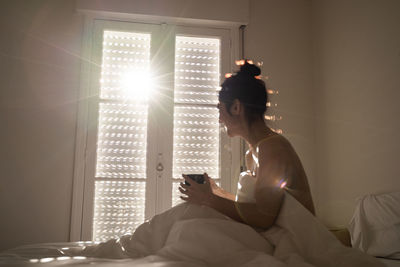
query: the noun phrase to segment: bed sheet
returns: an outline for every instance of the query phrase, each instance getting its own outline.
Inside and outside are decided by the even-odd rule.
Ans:
[[[346,247],[341,244],[332,233],[295,199],[290,194],[285,193],[284,201],[275,225],[265,232],[257,232],[247,225],[236,222],[208,207],[188,204],[179,205],[153,218],[139,227],[133,235],[126,236],[100,244],[80,243],[43,244],[20,247],[0,254],[0,266],[101,266],[225,266],[230,267],[235,266],[308,267],[312,266],[319,267],[380,267],[385,266],[382,262],[356,249]]]
[[[110,267],[144,266],[153,267],[161,266],[166,267],[181,267],[179,266],[197,267],[201,265],[180,261],[175,261],[156,255],[150,255],[146,257],[135,259],[128,258],[124,259],[111,259],[69,255],[68,250],[75,249],[75,251],[82,250],[85,246],[95,244],[92,242],[71,242],[67,243],[47,243],[22,246],[12,249],[0,254],[0,266],[9,267],[39,266],[54,267],[64,266],[85,267],[91,266]]]

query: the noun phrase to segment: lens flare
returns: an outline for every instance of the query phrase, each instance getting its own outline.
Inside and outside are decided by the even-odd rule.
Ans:
[[[151,94],[152,88],[153,90],[153,85],[151,77],[149,72],[143,71],[128,71],[122,75],[121,80],[121,86],[127,97],[131,99],[146,100]]]
[[[286,188],[287,184],[287,180],[284,178],[280,178],[282,179],[278,179],[277,184],[277,188],[278,186],[281,190],[282,189]]]

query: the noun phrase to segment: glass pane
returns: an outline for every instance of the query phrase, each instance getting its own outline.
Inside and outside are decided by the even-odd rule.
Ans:
[[[135,181],[95,181],[95,206],[94,213],[93,236],[93,240],[102,242],[113,238],[117,238],[125,234],[132,233],[140,224],[144,222],[145,194],[145,182]]]
[[[219,134],[218,111],[215,107],[187,106],[175,106],[174,119],[173,171],[173,178],[180,178],[182,173],[188,174],[191,173],[202,173],[207,172],[212,178],[219,178]]]
[[[101,87],[100,95],[101,99],[116,100],[121,100],[147,101],[147,98],[152,88],[150,73],[150,34],[109,31],[105,31],[103,35],[102,65],[101,80],[100,79]]]
[[[217,104],[217,92],[220,87],[220,40],[216,38],[205,38],[176,36],[175,67],[175,82],[174,99],[175,103]]]
[[[212,178],[219,178],[220,155],[219,151],[220,145],[218,111],[215,106],[218,101],[217,93],[219,89],[220,73],[220,40],[217,38],[207,38],[176,36],[174,108],[174,133],[173,156],[173,179],[180,179],[182,173],[189,174],[200,174],[207,172]],[[179,183],[174,182],[173,189],[173,204],[175,205],[180,202],[179,197],[180,193],[177,189]]]
[[[99,123],[97,149],[96,177],[111,178],[146,178],[146,160],[147,104],[133,103],[129,104],[107,103],[100,103],[99,116]]]

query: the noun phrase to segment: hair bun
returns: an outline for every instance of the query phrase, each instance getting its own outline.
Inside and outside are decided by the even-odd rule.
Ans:
[[[245,62],[245,64],[241,65],[239,73],[240,74],[248,75],[252,77],[257,76],[258,76],[262,73],[261,72],[260,68],[253,64],[249,64],[248,62]]]

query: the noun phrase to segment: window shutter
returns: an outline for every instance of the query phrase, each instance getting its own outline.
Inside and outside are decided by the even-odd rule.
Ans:
[[[150,64],[150,34],[112,31],[104,31],[103,38],[102,63],[101,69],[99,115],[95,185],[93,229],[93,241],[104,241],[133,231],[144,220],[146,176],[146,162],[147,104],[147,93],[150,89],[148,81]]]
[[[216,38],[206,38],[182,36],[177,36],[175,48],[175,78],[174,101],[174,130],[173,153],[173,171],[172,204],[173,206],[181,202],[178,189],[179,183],[182,179],[181,174],[201,174],[206,171],[209,176],[215,179],[220,179],[220,143],[218,113],[216,106],[218,99],[217,95],[220,85],[220,39]]]

